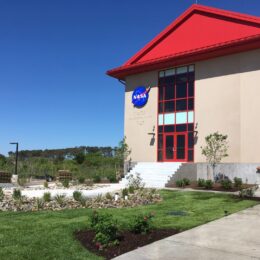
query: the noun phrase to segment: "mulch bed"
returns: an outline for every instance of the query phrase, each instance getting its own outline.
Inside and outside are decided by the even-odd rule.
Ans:
[[[235,192],[239,191],[239,188],[232,187],[231,189],[227,190],[222,187],[220,183],[214,183],[212,189],[206,189],[203,187],[198,187],[197,182],[191,182],[191,184],[184,187],[184,189],[186,188],[190,188],[196,190],[203,190],[216,191],[231,192]],[[252,184],[243,184],[243,187],[244,189],[253,187],[256,185]],[[177,187],[175,183],[174,185],[168,186],[169,187],[175,188],[179,188],[181,187]]]
[[[129,231],[122,231],[119,238],[119,245],[109,247],[103,250],[98,250],[94,242],[93,242],[95,234],[93,230],[85,230],[79,231],[75,233],[76,238],[80,241],[82,245],[92,252],[98,255],[105,257],[105,259],[111,259],[115,257],[143,246],[151,243],[156,241],[178,233],[180,231],[173,229],[155,229],[157,230],[152,230],[147,234],[134,234]]]

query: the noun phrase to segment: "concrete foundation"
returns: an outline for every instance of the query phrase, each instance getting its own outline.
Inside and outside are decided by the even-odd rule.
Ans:
[[[253,184],[260,184],[260,174],[256,168],[260,166],[260,163],[256,164],[256,163],[221,163],[216,165],[215,172],[217,174],[223,174],[232,180],[236,177],[241,178],[244,183]],[[176,173],[172,176],[170,180],[166,186],[175,183],[176,180],[184,178],[188,178],[192,181],[196,181],[200,178],[205,179],[213,179],[213,175],[212,170],[210,164],[204,163],[185,163],[180,167]]]

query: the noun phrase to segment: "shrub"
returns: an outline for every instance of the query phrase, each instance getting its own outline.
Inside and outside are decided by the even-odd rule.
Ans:
[[[133,186],[129,186],[128,190],[130,194],[134,194],[134,190],[135,190]]]
[[[43,209],[44,207],[44,201],[42,199],[38,198],[36,200],[36,204],[37,210]]]
[[[179,179],[181,180],[176,180],[176,182],[175,182],[177,187],[184,187],[185,185],[185,181],[184,183],[183,179]]]
[[[93,186],[93,180],[87,179],[86,181],[85,179],[85,184],[88,186]]]
[[[185,178],[183,178],[183,181],[185,186],[190,185],[190,183],[191,183],[189,179]]]
[[[0,186],[0,201],[3,201],[4,197],[4,193],[2,188]]]
[[[60,194],[57,194],[54,199],[55,199],[56,202],[61,206],[63,206],[65,201],[65,198],[66,196],[62,194],[58,195]]]
[[[231,180],[227,179],[223,179],[225,180],[221,180],[220,184],[222,185],[220,186],[226,190],[228,190],[232,189],[232,184]]]
[[[102,194],[98,194],[95,199],[95,202],[99,203],[100,201],[101,203],[103,198]]]
[[[142,177],[141,179],[139,172],[138,174],[137,172],[135,177],[133,174],[130,174],[127,178],[128,182],[127,186],[129,187],[133,187],[134,190],[135,188],[135,190],[144,188],[145,184],[143,182]]]
[[[128,196],[128,189],[126,188],[125,187],[122,191],[122,197],[125,198],[125,196]]]
[[[108,176],[109,181],[112,183],[116,183],[117,181],[116,177],[113,173],[113,175]]]
[[[44,188],[48,188],[48,182],[46,180],[44,183]]]
[[[205,189],[212,189],[213,185],[213,181],[211,180],[206,180],[204,185]]]
[[[99,246],[99,249],[102,249],[103,246],[108,246],[112,244],[118,243],[117,236],[118,238],[118,228],[117,223],[110,214],[100,214],[96,211],[94,211],[91,217],[91,225],[95,232],[95,236],[94,241],[99,243],[96,244]]]
[[[43,195],[43,201],[46,202],[50,202],[51,200],[51,193],[49,192],[45,192]]]
[[[21,191],[19,189],[15,189],[14,188],[13,193],[12,195],[13,199],[18,200],[20,200],[22,196],[21,195]]]
[[[100,183],[101,181],[101,177],[99,175],[95,175],[93,178],[94,183]]]
[[[81,184],[84,184],[85,180],[85,177],[81,176],[78,178],[78,182]]]
[[[197,182],[198,187],[205,187],[205,182],[207,182],[203,179],[199,178]]]
[[[69,180],[68,179],[64,179],[62,182],[63,187],[68,188],[69,186]]]
[[[255,187],[245,189],[241,189],[239,193],[239,195],[241,198],[245,198],[243,197],[247,198],[254,197],[255,193],[258,188],[258,186],[253,186]]]
[[[82,206],[85,207],[86,205],[87,198],[83,196],[82,195],[79,201]]]
[[[73,195],[74,200],[79,202],[80,201],[82,197],[82,193],[79,191],[75,191],[74,190]]]
[[[112,200],[113,197],[112,197],[111,193],[107,192],[105,196],[107,198],[105,199]]]
[[[18,180],[18,184],[21,186],[25,186],[25,185],[27,181],[27,179],[23,177],[19,177]]]
[[[239,188],[239,190],[242,186],[243,185],[242,178],[235,177],[234,180],[234,187]]]
[[[135,216],[135,217],[130,227],[130,231],[137,234],[147,234],[151,229],[151,221],[153,217],[153,214],[151,213],[147,215],[143,215]]]

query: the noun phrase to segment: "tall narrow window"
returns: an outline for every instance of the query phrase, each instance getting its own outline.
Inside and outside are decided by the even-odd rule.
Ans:
[[[170,69],[159,72],[159,76],[158,85],[159,89],[158,100],[158,155],[158,161],[163,161],[168,160],[173,156],[173,160],[184,159],[187,161],[193,161],[194,153],[194,110],[195,104],[194,93],[195,67],[194,65],[190,65]],[[177,138],[173,148],[172,148],[175,153],[169,150],[169,140]],[[165,139],[165,134],[168,137]],[[171,137],[168,136],[172,133]],[[166,139],[167,143],[164,143]]]

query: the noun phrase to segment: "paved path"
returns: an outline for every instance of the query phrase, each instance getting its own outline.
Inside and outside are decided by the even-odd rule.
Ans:
[[[58,194],[63,194],[69,197],[73,196],[73,192],[77,189],[70,188],[68,189],[26,189],[21,191],[23,196],[26,196],[30,198],[33,197],[42,197],[45,192],[50,192],[52,197],[56,196]],[[94,197],[99,195],[100,194],[104,195],[108,192],[114,192],[118,191],[123,188],[124,188],[124,185],[117,183],[115,184],[102,184],[102,187],[98,187],[92,190],[80,190],[84,196],[89,197]],[[12,188],[8,189],[6,189],[6,192],[12,193]]]
[[[114,259],[121,260],[149,260],[147,259],[178,260],[239,260],[260,259],[260,205],[254,207],[231,215],[209,223],[170,237],[156,242],[120,256]]]

